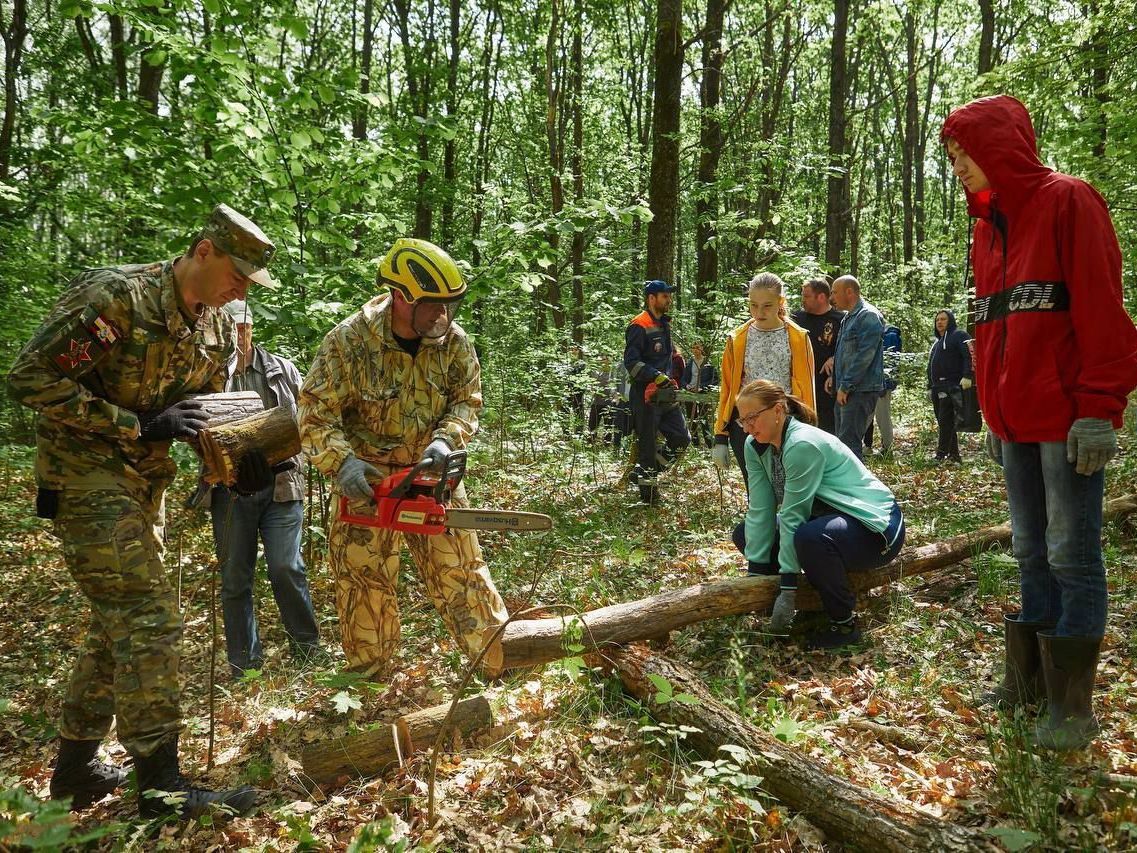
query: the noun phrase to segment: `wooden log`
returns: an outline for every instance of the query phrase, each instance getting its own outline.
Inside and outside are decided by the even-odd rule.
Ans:
[[[672,630],[705,620],[768,610],[779,592],[779,582],[776,576],[726,578],[679,589],[638,600],[612,605],[583,613],[580,644],[590,651],[634,641],[660,638]],[[850,584],[856,593],[907,577],[923,575],[952,565],[992,547],[1010,542],[1010,524],[1002,524],[962,534],[940,542],[904,549],[896,560],[879,570],[850,574]],[[498,640],[493,642],[484,659],[488,674],[495,675],[506,669],[526,667],[568,656],[564,627],[568,618],[518,620],[509,624]],[[1137,511],[1137,494],[1108,501],[1104,513],[1107,521]],[[804,577],[799,579],[797,606],[803,610],[820,609],[820,599]],[[486,631],[487,642],[496,628]]]
[[[202,477],[210,484],[235,485],[238,463],[250,450],[257,449],[263,452],[270,465],[280,463],[298,454],[301,449],[297,423],[292,411],[284,406],[229,421],[216,427],[211,426],[197,434],[205,470]]]
[[[658,719],[697,730],[688,733],[684,743],[712,762],[728,756],[720,747],[730,745],[741,746],[750,755],[744,769],[763,778],[759,789],[803,816],[833,839],[850,848],[877,851],[994,851],[1000,849],[980,830],[958,826],[921,811],[906,801],[880,796],[826,770],[823,766],[749,722],[713,697],[696,673],[688,667],[638,645],[622,649],[608,657],[627,692],[647,705]],[[661,705],[654,702],[657,691],[649,676],[663,677],[671,686],[673,695],[686,694],[699,700],[693,703],[670,701]]]
[[[378,775],[408,759],[411,755],[432,745],[450,708],[450,702],[402,715],[392,723],[370,730],[313,744],[302,751],[301,761],[305,774],[318,785],[327,788],[342,779],[355,779]],[[460,701],[450,725],[450,735],[466,737],[473,732],[492,727],[494,719],[488,700],[481,694]]]
[[[228,422],[264,411],[264,405],[257,391],[239,391],[208,394],[192,395],[188,398],[203,404],[208,420],[208,427],[213,428]]]

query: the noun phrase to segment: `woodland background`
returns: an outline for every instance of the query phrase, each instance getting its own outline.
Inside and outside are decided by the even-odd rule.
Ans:
[[[633,508],[634,495],[619,485],[622,462],[575,432],[564,402],[570,345],[583,343],[589,361],[618,353],[644,277],[678,282],[675,331],[683,347],[700,336],[716,358],[726,332],[745,316],[743,284],[762,268],[782,274],[793,297],[805,276],[851,272],[904,334],[907,350],[927,351],[936,308],[965,309],[966,210],[937,138],[945,114],[975,96],[1008,91],[1028,104],[1046,163],[1091,180],[1109,202],[1123,249],[1127,305],[1137,297],[1137,34],[1134,3],[981,0],[977,4],[756,0],[543,0],[539,2],[366,0],[79,2],[72,0],[0,0],[4,98],[0,142],[0,364],[6,369],[68,280],[82,267],[157,260],[181,253],[214,204],[223,200],[251,216],[277,241],[279,292],[254,292],[257,340],[306,366],[325,331],[373,295],[376,261],[399,235],[427,236],[468,266],[473,291],[459,318],[480,347],[487,407],[467,478],[476,503],[551,513],[557,526],[542,536],[483,536],[487,558],[512,611],[536,602],[595,607],[738,572],[728,532],[743,511],[743,486],[733,471],[720,480],[704,452],[693,448],[664,483],[662,509]],[[157,828],[138,822],[128,796],[96,806],[73,824],[44,804],[60,691],[82,632],[81,601],[46,523],[32,517],[31,413],[0,399],[0,555],[6,602],[0,622],[0,847],[14,830],[50,849],[90,833],[99,849],[405,849],[840,849],[761,791],[761,783],[730,763],[698,765],[674,729],[577,659],[474,686],[490,695],[501,726],[440,762],[442,824],[424,828],[425,764],[416,759],[391,779],[359,783],[326,797],[303,783],[294,760],[303,744],[450,698],[465,667],[409,567],[402,580],[403,664],[389,684],[371,688],[335,670],[290,669],[266,585],[260,618],[270,652],[266,671],[219,691],[217,784],[249,781],[269,791],[262,814],[217,829],[199,824]],[[851,657],[816,655],[762,641],[762,618],[720,620],[684,630],[670,649],[746,718],[866,788],[916,802],[958,823],[985,827],[1009,849],[1127,849],[1137,842],[1137,669],[1137,528],[1130,520],[1106,528],[1112,611],[1099,683],[1103,735],[1091,750],[1065,759],[1032,755],[1019,738],[1027,721],[977,714],[975,697],[1000,667],[1000,615],[1018,600],[1014,561],[1002,553],[978,554],[955,572],[896,585],[862,601],[869,641]],[[1000,475],[968,438],[963,467],[938,467],[920,367],[911,367],[893,399],[899,432],[894,457],[869,461],[904,506],[912,545],[1007,520]],[[171,492],[167,560],[185,578],[187,769],[204,776],[212,546],[207,520],[176,505],[193,484],[184,476]],[[326,645],[337,647],[331,584],[321,557],[323,494],[315,481],[305,548]],[[1137,481],[1131,416],[1106,487],[1116,497]],[[897,743],[864,732],[865,720],[899,730]]]

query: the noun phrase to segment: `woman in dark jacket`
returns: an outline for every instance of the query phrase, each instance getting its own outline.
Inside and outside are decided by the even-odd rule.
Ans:
[[[938,425],[938,443],[935,457],[937,461],[949,459],[955,462],[961,462],[956,427],[956,413],[962,410],[962,391],[971,387],[973,382],[973,371],[967,343],[969,336],[965,331],[957,328],[954,313],[946,308],[937,313],[935,320],[936,340],[931,347],[928,364],[928,386]]]

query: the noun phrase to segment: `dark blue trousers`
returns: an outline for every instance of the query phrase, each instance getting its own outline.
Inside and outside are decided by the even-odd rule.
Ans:
[[[821,599],[826,612],[833,621],[842,621],[851,616],[855,605],[855,595],[848,583],[848,573],[880,568],[892,561],[903,547],[905,536],[904,523],[899,508],[894,506],[894,523],[899,522],[899,532],[890,548],[884,535],[872,530],[847,513],[836,512],[815,516],[799,527],[794,536],[794,546],[804,575]],[[769,561],[761,563],[750,562],[748,569],[751,574],[778,575],[778,554],[780,538],[776,527]],[[736,525],[732,538],[739,551],[745,553],[745,522]]]
[[[634,383],[631,388],[630,399],[633,421],[637,436],[638,463],[644,472],[654,472],[660,469],[656,456],[656,446],[657,434],[663,435],[671,455],[676,455],[690,444],[690,437],[681,408],[677,404],[663,407],[645,403],[643,397],[645,386],[641,383]]]

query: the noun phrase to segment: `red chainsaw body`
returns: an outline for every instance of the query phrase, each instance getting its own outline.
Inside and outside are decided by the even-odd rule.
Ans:
[[[348,523],[425,535],[437,535],[445,532],[446,503],[452,490],[449,483],[439,488],[442,482],[437,475],[415,475],[415,468],[408,468],[390,475],[374,487],[375,508],[373,513],[361,514],[349,512],[349,500],[345,495],[340,498],[339,519]]]

